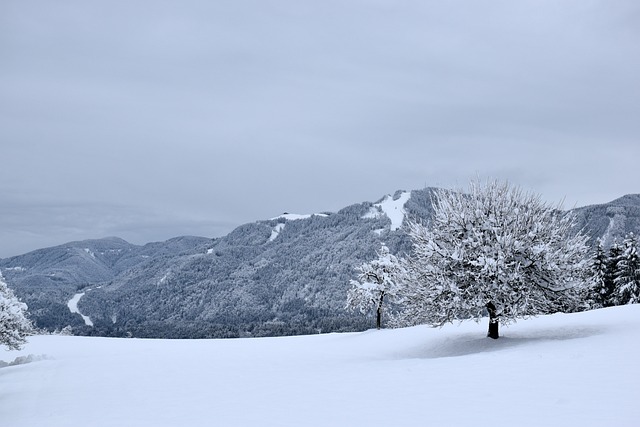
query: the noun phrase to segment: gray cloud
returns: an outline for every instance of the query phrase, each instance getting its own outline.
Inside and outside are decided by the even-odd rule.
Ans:
[[[0,256],[75,239],[116,235],[140,243],[185,234],[217,236],[244,222],[270,217],[284,211],[308,212],[338,209],[353,202],[377,199],[385,193],[427,185],[460,186],[477,175],[503,178],[539,193],[554,203],[564,197],[569,206],[604,202],[637,190],[637,171],[640,99],[640,9],[636,2],[472,1],[333,1],[155,2],[8,1],[0,5],[0,136],[2,167],[0,171],[0,236],[4,244]]]

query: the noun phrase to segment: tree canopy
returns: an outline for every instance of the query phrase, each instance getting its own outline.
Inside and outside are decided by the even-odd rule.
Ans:
[[[439,325],[459,319],[484,317],[488,311],[496,325],[496,339],[498,320],[507,323],[517,318],[560,311],[577,303],[587,264],[587,237],[574,229],[574,216],[542,201],[538,195],[527,193],[505,182],[491,181],[486,183],[472,182],[467,193],[445,190],[436,191],[434,195],[434,217],[428,225],[417,221],[409,221],[408,231],[413,243],[412,254],[406,259],[407,273],[403,278],[402,299],[403,309],[396,318],[396,323],[402,325],[425,323]]]
[[[363,314],[367,314],[371,309],[376,309],[376,326],[380,330],[382,319],[382,314],[386,306],[384,303],[386,299],[393,299],[396,295],[397,291],[396,278],[401,277],[403,272],[403,268],[397,257],[391,254],[387,246],[382,244],[380,249],[377,253],[377,258],[371,261],[365,263],[355,268],[358,273],[357,280],[350,280],[351,286],[347,294],[347,309],[355,310],[359,311]]]
[[[20,349],[22,345],[26,342],[26,337],[32,330],[31,322],[27,319],[26,314],[27,306],[16,298],[12,291],[7,286],[1,273],[0,274],[0,343],[10,349]]]

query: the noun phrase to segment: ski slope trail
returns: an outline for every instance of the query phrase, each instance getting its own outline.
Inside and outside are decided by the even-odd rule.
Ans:
[[[93,323],[89,316],[86,316],[81,313],[78,308],[78,304],[80,300],[85,294],[85,292],[77,293],[73,296],[71,300],[68,301],[67,305],[69,309],[72,313],[76,313],[80,315],[83,319],[85,325],[89,326],[93,326]]]

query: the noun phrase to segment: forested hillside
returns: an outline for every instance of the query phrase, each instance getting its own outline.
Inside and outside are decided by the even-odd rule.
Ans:
[[[398,192],[375,203],[367,202],[352,205],[334,213],[326,212],[313,215],[283,215],[275,218],[242,225],[222,238],[182,237],[137,247],[117,238],[83,241],[35,251],[24,255],[0,260],[0,267],[8,283],[28,306],[37,327],[53,330],[71,326],[75,334],[148,337],[229,337],[282,335],[366,329],[373,326],[373,320],[344,310],[349,279],[353,278],[354,267],[373,258],[381,243],[385,243],[394,254],[409,252],[410,242],[399,227],[406,216],[428,221],[431,213],[431,188],[409,192]],[[580,228],[587,230],[593,242],[603,237],[607,245],[631,231],[640,233],[640,195],[628,195],[607,204],[575,209]],[[91,318],[93,326],[88,326],[79,314],[71,312],[67,303],[76,293],[84,293],[77,305],[82,314]]]
[[[587,233],[592,236],[591,243],[594,246],[596,238],[602,238],[604,247],[608,248],[616,240],[621,243],[624,236],[632,232],[638,235],[640,231],[640,194],[633,194],[624,196],[609,203],[599,205],[595,205],[574,209],[578,222],[578,227],[584,227]]]

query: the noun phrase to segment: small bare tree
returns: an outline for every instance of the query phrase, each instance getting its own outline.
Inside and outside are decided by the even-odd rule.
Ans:
[[[401,272],[403,268],[398,258],[391,253],[386,245],[382,244],[380,249],[377,253],[377,258],[356,268],[358,273],[357,280],[350,280],[351,287],[347,294],[347,309],[356,310],[366,315],[370,310],[375,309],[376,313],[376,325],[377,329],[381,329],[385,298],[393,298],[396,294],[396,276]]]

